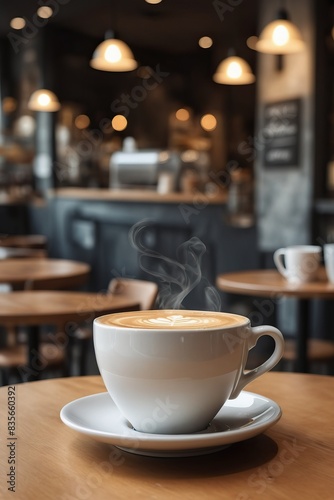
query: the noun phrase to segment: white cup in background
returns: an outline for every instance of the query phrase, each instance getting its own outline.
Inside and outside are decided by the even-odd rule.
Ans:
[[[330,282],[334,284],[334,243],[332,244],[325,244],[323,248],[324,250],[324,259],[327,277]]]
[[[278,270],[289,282],[298,284],[299,283],[305,283],[315,281],[318,279],[318,273],[321,260],[321,247],[313,245],[297,245],[278,249],[275,251],[273,256],[275,264]],[[334,269],[334,263],[333,265],[333,271]]]

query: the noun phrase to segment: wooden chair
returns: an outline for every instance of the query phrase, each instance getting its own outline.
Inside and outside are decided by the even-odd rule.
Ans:
[[[333,341],[318,339],[309,339],[307,345],[307,358],[310,365],[314,364],[325,369],[324,371],[327,373],[333,373],[334,369],[334,343]],[[296,342],[293,340],[286,340],[284,353],[282,359],[282,363],[283,367],[288,364],[292,364],[297,360]]]
[[[136,279],[124,278],[115,278],[109,282],[108,293],[114,295],[121,295],[129,298],[140,304],[140,309],[145,310],[154,309],[156,299],[158,292],[158,285],[154,282]],[[79,347],[79,375],[86,375],[86,367],[87,355],[90,341],[92,337],[92,328],[88,327],[83,327],[77,329],[74,333],[74,341]]]
[[[27,364],[28,356],[28,349],[27,342],[21,338],[22,334],[18,333],[12,329],[8,329],[6,346],[0,348],[0,368],[2,385],[7,385],[9,382],[9,374],[15,371],[19,374],[21,369],[24,374],[24,368]],[[63,347],[50,342],[45,342],[41,341],[39,349],[41,365],[45,365],[45,370],[49,371],[55,369],[58,371],[60,368],[62,376],[65,372],[65,352]]]
[[[29,235],[27,236],[9,236],[0,240],[0,259],[11,258],[47,258],[47,253],[46,247],[47,245],[46,237],[39,235]],[[0,368],[2,383],[5,386],[8,382],[8,374],[26,365],[28,356],[27,346],[27,342],[22,339],[22,335],[13,328],[6,330],[7,338],[6,346],[0,347]],[[40,352],[41,360],[48,369],[62,369],[65,365],[65,356],[64,349],[50,342],[42,341],[40,345]],[[0,286],[0,291],[11,291],[12,286],[4,284]]]
[[[139,302],[141,310],[145,310],[154,309],[155,303],[157,297],[158,291],[158,285],[154,282],[136,279],[122,278],[114,278],[109,284],[108,289],[108,293],[125,296],[137,302]]]

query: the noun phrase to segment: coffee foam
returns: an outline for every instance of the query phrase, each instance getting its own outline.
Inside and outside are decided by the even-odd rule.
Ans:
[[[117,313],[108,315],[98,318],[97,322],[104,325],[109,326],[129,328],[167,330],[177,330],[207,329],[226,328],[232,326],[242,325],[247,323],[247,318],[232,314],[218,312],[204,311],[180,310],[149,310],[143,311]]]

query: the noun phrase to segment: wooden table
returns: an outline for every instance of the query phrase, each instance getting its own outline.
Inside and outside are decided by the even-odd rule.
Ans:
[[[2,235],[0,238],[0,246],[3,247],[28,248],[33,249],[46,249],[47,245],[47,238],[43,235]]]
[[[0,448],[3,459],[0,463],[0,490],[5,495],[0,498],[12,498],[7,490],[6,478],[9,468],[6,458],[9,452],[8,443],[14,442],[15,446],[16,497],[31,500],[35,498],[121,500],[127,498],[165,500],[175,499],[194,500],[230,499],[241,500],[256,500],[260,498],[274,500],[295,499],[332,500],[334,488],[333,464],[334,460],[334,408],[333,404],[334,378],[326,376],[272,372],[264,375],[249,385],[246,389],[273,399],[281,406],[283,414],[280,420],[263,434],[208,455],[183,458],[154,458],[131,454],[78,433],[64,425],[59,418],[60,409],[70,401],[87,395],[106,391],[100,377],[80,377],[33,382],[28,384],[19,384],[15,386],[16,420],[15,442],[8,434],[7,411],[9,388],[0,388]]]
[[[300,284],[291,284],[275,270],[256,270],[236,272],[218,275],[216,283],[218,288],[223,291],[238,294],[265,297],[275,301],[282,296],[298,298],[298,311],[297,354],[296,371],[307,372],[308,368],[307,357],[307,341],[310,335],[310,328],[309,305],[311,299],[334,299],[334,284],[328,282],[325,269],[320,268],[318,280],[310,283]]]
[[[0,283],[9,283],[14,289],[31,288],[37,289],[74,288],[82,285],[85,283],[90,272],[90,266],[85,263],[75,261],[60,259],[37,259],[33,258],[17,259],[13,258],[0,261]]]
[[[39,326],[52,324],[57,325],[65,332],[66,340],[62,339],[62,343],[70,343],[72,331],[80,325],[90,324],[95,317],[105,314],[139,309],[139,303],[124,297],[102,294],[66,291],[34,291],[19,291],[0,294],[0,324],[6,326],[24,325],[30,327],[28,331],[29,356],[28,365],[26,369],[26,380],[32,380],[38,378],[41,368],[41,364],[38,358],[39,336]]]
[[[22,248],[2,247],[0,245],[0,260],[4,259],[19,258],[46,258],[47,256],[46,251],[41,249]]]

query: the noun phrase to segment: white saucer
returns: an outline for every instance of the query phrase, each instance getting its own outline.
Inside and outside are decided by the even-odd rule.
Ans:
[[[226,402],[206,430],[198,433],[169,435],[144,433],[135,431],[130,424],[121,414],[108,393],[95,394],[75,400],[63,407],[60,413],[61,420],[69,427],[79,432],[90,436],[96,440],[114,445],[121,449],[132,453],[151,456],[167,457],[201,455],[218,451],[230,444],[251,438],[261,433],[278,421],[281,416],[281,409],[275,402],[258,394],[242,391],[238,398]]]

